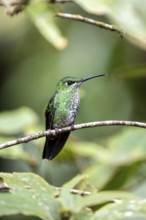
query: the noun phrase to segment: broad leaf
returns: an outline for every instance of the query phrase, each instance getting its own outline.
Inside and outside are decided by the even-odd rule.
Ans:
[[[110,140],[107,144],[111,154],[106,162],[114,165],[128,165],[138,161],[145,160],[146,158],[146,133],[145,129],[133,128],[126,128],[128,129],[124,129],[123,132],[122,132],[110,139]]]
[[[71,219],[69,220],[90,220],[93,215],[93,214],[92,210],[88,209],[85,209],[77,213],[73,213]]]
[[[83,199],[81,195],[77,194],[73,194],[72,195],[71,190],[74,188],[83,180],[84,180],[85,177],[80,175],[76,177],[72,180],[63,185],[62,189],[61,190],[60,196],[61,202],[64,208],[64,210],[75,212],[78,212],[79,211],[78,206],[82,201]]]
[[[19,214],[30,215],[40,217],[41,219],[48,220],[59,220],[59,205],[58,201],[54,198],[54,195],[56,191],[53,186],[50,185],[37,175],[30,173],[15,173],[11,174],[7,173],[0,173],[0,176],[2,180],[0,187],[1,191],[0,192],[0,216],[6,215]],[[8,191],[4,193],[2,192],[3,188],[4,186],[4,189],[8,189]]]
[[[29,127],[34,125],[38,122],[38,118],[35,112],[33,111],[29,108],[25,107],[22,107],[16,110],[7,111],[3,112],[0,113],[0,133],[7,134],[7,135],[12,134],[17,134],[23,132]]]
[[[96,187],[97,190],[99,190],[103,188],[104,188],[104,187],[113,177],[117,168],[117,167],[106,165],[108,164],[97,164],[97,161],[96,164],[95,164],[84,170],[83,174],[87,176],[88,176],[88,180],[90,183],[91,184]]]
[[[19,144],[19,146],[15,146],[8,148],[4,149],[0,149],[0,157],[10,159],[23,160],[29,163],[30,165],[35,166],[38,164],[37,159],[33,157],[31,156],[33,155],[31,155],[25,151],[24,150],[22,144]],[[0,142],[3,143],[11,139],[4,138],[0,138]]]
[[[38,3],[38,1],[36,5],[35,3],[32,4],[27,8],[27,12],[30,18],[36,27],[46,40],[48,41],[54,46],[58,49],[63,49],[65,48],[67,44],[67,40],[61,35],[60,31],[57,26],[55,22],[55,14],[54,9],[52,6],[48,5],[48,2],[42,2]]]
[[[79,5],[89,12],[92,13],[99,15],[107,15],[111,21],[118,25],[119,29],[123,29],[123,33],[125,33],[125,37],[126,37],[132,42],[140,47],[144,49],[146,49],[146,24],[145,26],[146,18],[145,14],[146,6],[146,2],[145,0],[141,0],[140,4],[139,5],[139,1],[135,0],[117,0],[113,1],[105,0],[75,0]]]
[[[83,181],[84,176],[77,176],[72,180],[65,184],[63,186],[61,190],[60,196],[60,200],[63,205],[64,210],[73,212],[74,213],[78,213],[80,212],[87,207],[90,207],[100,205],[106,203],[113,202],[117,199],[124,200],[136,198],[135,196],[129,193],[117,191],[113,191],[107,192],[109,191],[101,192],[95,192],[87,195],[85,194],[75,193],[71,193],[72,188],[76,187],[81,181]]]
[[[105,206],[99,210],[95,212],[95,213],[91,219],[92,220],[111,220],[116,220],[125,219],[133,217],[145,217],[146,219],[146,200],[131,200],[127,201],[117,201],[117,202],[113,204],[109,204]]]

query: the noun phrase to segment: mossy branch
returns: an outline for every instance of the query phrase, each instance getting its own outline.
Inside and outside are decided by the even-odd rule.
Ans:
[[[101,28],[112,31],[117,32],[122,39],[123,37],[123,31],[118,28],[117,26],[109,24],[99,21],[89,18],[81,16],[81,15],[66,13],[57,13],[57,17],[66,18],[64,19],[69,19],[85,23],[93,25],[98,27]]]

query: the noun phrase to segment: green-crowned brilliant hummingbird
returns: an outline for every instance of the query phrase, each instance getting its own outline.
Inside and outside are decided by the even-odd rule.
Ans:
[[[74,124],[77,113],[79,110],[80,104],[79,89],[81,84],[86,81],[97,77],[104,76],[106,75],[104,74],[99,74],[97,75],[85,78],[67,77],[64,78],[59,81],[57,85],[56,90],[49,102],[45,113],[46,121],[46,130],[49,129],[56,129],[65,127],[70,126]],[[65,144],[67,140],[70,133],[70,130],[69,132],[61,133],[53,137],[46,136],[46,139],[42,157],[43,157],[44,160],[45,158],[49,160],[53,159],[61,150]]]

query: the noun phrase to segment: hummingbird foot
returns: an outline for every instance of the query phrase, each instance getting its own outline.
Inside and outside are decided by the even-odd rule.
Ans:
[[[55,136],[58,136],[59,134],[59,129],[58,128],[54,128],[55,132]]]
[[[58,127],[54,128],[55,132],[56,133],[52,136],[58,136],[60,134],[59,129],[62,129],[60,128],[56,128]],[[74,125],[72,124],[71,126],[70,124],[71,130],[74,130]]]
[[[71,126],[71,130],[74,130],[74,124],[71,124],[73,125],[69,125]]]

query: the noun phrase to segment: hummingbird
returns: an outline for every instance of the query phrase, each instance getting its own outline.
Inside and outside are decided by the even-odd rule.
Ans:
[[[75,121],[75,119],[80,107],[80,103],[79,90],[81,84],[86,81],[97,77],[104,76],[106,75],[104,74],[98,74],[96,75],[84,78],[68,77],[66,77],[62,79],[57,83],[56,90],[49,102],[47,108],[45,112],[46,126],[46,130],[49,129],[57,129],[73,125]],[[53,137],[46,136],[46,139],[43,152],[42,158],[45,159],[51,160],[58,155],[58,154],[62,149],[66,142],[69,136],[70,132],[69,130],[69,132],[61,133]]]

